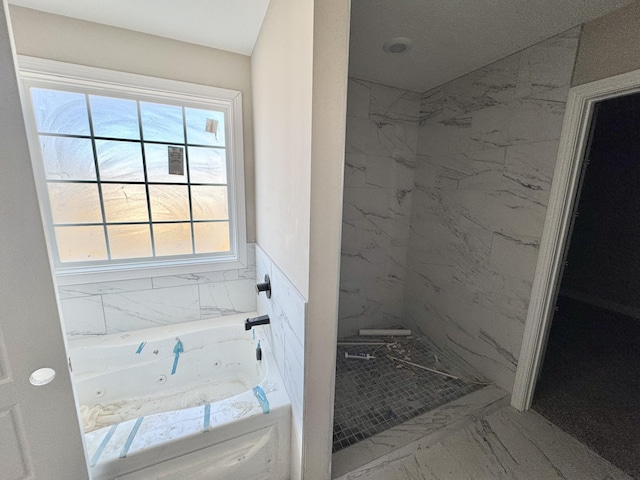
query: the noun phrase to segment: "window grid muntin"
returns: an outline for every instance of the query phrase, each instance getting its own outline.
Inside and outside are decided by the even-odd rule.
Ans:
[[[94,159],[94,164],[96,172],[96,181],[102,218],[102,224],[105,240],[107,257],[107,261],[111,261],[111,256],[106,223],[106,214],[104,205],[104,201],[102,193],[102,186],[100,180],[100,176],[96,144],[94,136],[93,123],[89,95],[85,93],[85,99],[89,128]],[[57,258],[59,263],[63,263],[60,259],[60,252],[57,246],[56,250]],[[52,226],[55,231],[56,223],[52,221]]]
[[[196,253],[195,246],[195,236],[193,222],[193,211],[191,186],[190,177],[189,150],[187,147],[188,143],[187,127],[186,122],[186,110],[184,106],[181,108],[183,123],[183,133],[185,141],[185,146],[184,151],[187,175],[187,184],[189,205],[190,225],[191,239],[191,243],[192,253],[195,254]],[[227,218],[228,216],[228,210],[227,212]]]
[[[57,227],[102,226],[105,238],[108,259],[99,261],[61,262],[60,253],[54,234],[53,239],[55,245],[56,263],[62,267],[108,265],[113,263],[109,241],[108,225],[149,225],[152,257],[137,257],[118,259],[118,263],[136,262],[154,260],[170,260],[182,257],[194,258],[211,257],[217,254],[233,253],[234,235],[234,222],[231,213],[232,190],[230,180],[233,171],[231,167],[228,147],[229,143],[228,130],[229,120],[227,110],[216,105],[207,105],[190,102],[173,102],[155,99],[153,103],[181,106],[184,142],[145,141],[143,131],[141,109],[141,101],[151,101],[134,95],[115,95],[110,92],[77,92],[73,89],[65,89],[58,86],[38,86],[34,85],[30,88],[36,88],[84,93],[90,130],[90,135],[61,134],[52,132],[42,132],[36,127],[38,139],[42,137],[59,137],[91,140],[96,180],[78,180],[52,179],[44,178],[46,183],[97,184],[102,223],[54,223],[49,209],[52,231]],[[192,186],[210,186],[225,187],[227,196],[227,215],[226,219],[206,220],[193,220],[193,213],[190,174],[189,147],[201,147],[225,151],[225,167],[227,183],[215,183],[197,182]],[[95,135],[89,95],[95,94],[136,101],[137,116],[140,139],[122,138]],[[101,180],[96,143],[100,140],[117,142],[140,143],[144,177],[144,181]],[[115,184],[144,185],[147,205],[148,222],[107,222],[102,189],[102,184]],[[169,182],[149,181],[146,158],[145,143],[168,146],[181,146],[184,150],[185,167],[187,172],[187,182]],[[167,185],[188,186],[189,220],[181,220],[169,221],[165,220],[153,221],[149,185]],[[186,107],[221,112],[224,117],[224,126],[225,146],[189,143],[186,120]],[[191,235],[191,254],[157,256],[153,228],[153,224],[183,224],[189,223]],[[216,252],[196,253],[194,223],[229,223],[229,250],[225,252]]]
[[[146,162],[145,147],[143,132],[140,101],[136,101],[139,123],[140,145],[142,158],[143,172],[147,207],[147,211],[149,222],[149,230],[152,254],[152,258],[156,258],[156,254],[155,241],[152,221],[151,202],[149,188],[147,168]]]

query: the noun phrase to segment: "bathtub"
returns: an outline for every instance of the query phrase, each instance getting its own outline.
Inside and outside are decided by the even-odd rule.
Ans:
[[[74,340],[69,345],[75,386],[85,430],[85,448],[93,480],[114,479],[227,479],[232,480],[285,479],[289,477],[291,405],[261,326],[248,332],[244,330],[244,320],[256,313],[250,313],[93,338]],[[262,361],[255,359],[259,341],[262,352]]]

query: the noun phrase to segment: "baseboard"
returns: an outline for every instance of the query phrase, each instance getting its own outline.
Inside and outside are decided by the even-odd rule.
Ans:
[[[594,296],[590,294],[586,294],[572,289],[561,288],[559,294],[560,295],[600,308],[618,313],[635,318],[640,320],[640,308],[625,305],[599,297]]]

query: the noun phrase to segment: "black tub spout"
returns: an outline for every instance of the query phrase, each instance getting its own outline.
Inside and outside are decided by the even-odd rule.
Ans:
[[[268,315],[262,315],[262,316],[251,318],[247,318],[245,322],[245,330],[249,330],[253,327],[258,325],[262,325],[269,324],[270,320]]]

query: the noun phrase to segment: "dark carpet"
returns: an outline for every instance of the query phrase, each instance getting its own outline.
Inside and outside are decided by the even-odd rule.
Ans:
[[[533,408],[542,415],[633,477],[640,480],[640,320],[585,304],[565,297],[559,297],[558,308],[553,321],[543,367],[534,397]]]

